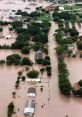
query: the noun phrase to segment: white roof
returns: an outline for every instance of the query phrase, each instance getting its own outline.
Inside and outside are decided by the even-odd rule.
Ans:
[[[24,114],[33,114],[34,112],[34,108],[31,108],[29,107],[24,109]]]
[[[40,80],[40,78],[27,78],[26,80],[29,82],[39,82]]]
[[[31,96],[35,97],[37,95],[34,93],[28,93],[27,96]]]
[[[6,35],[5,38],[11,38],[13,36],[11,35]]]
[[[64,7],[59,7],[59,10],[63,11],[64,9]]]

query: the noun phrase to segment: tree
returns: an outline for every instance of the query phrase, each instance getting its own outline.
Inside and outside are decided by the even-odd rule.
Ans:
[[[37,58],[39,59],[35,59],[36,63],[39,64],[43,64],[43,61],[45,61],[41,58]]]
[[[41,68],[40,71],[42,75],[45,70],[45,68]]]
[[[51,66],[46,66],[46,71],[51,71]]]
[[[17,27],[22,27],[23,25],[21,21],[15,21],[11,23],[13,24],[12,25],[15,30],[16,28]]]
[[[24,46],[21,51],[23,54],[29,54],[29,49],[30,51],[29,47],[25,46]]]
[[[61,93],[67,96],[67,95],[71,95],[72,87],[69,81],[68,77],[69,73],[68,72],[67,67],[63,60],[59,60],[58,65],[58,69],[59,73],[58,78],[59,76],[59,86]]]
[[[19,65],[21,62],[21,56],[18,54],[13,54],[6,57],[6,62],[8,65],[12,64]]]
[[[79,33],[75,28],[71,28],[73,29],[70,29],[70,32],[71,36],[78,36],[79,34]]]
[[[82,81],[81,79],[78,83],[82,88]]]
[[[27,74],[28,77],[31,78],[37,78],[39,74],[39,72],[35,70],[33,70],[28,73]]]
[[[5,60],[0,60],[0,63],[1,65],[5,63]]]
[[[25,81],[25,76],[22,76],[22,81]]]
[[[0,32],[4,31],[2,30],[4,29],[0,27]]]
[[[63,47],[61,46],[60,48],[60,46],[56,48],[56,51],[57,55],[62,55],[64,52],[65,51]]]
[[[13,31],[13,27],[9,27],[9,31]]]
[[[12,101],[10,104],[9,102],[8,108],[8,112],[7,110],[8,117],[11,117],[14,111],[14,105]]]
[[[16,94],[16,92],[12,92],[13,98],[15,98]]]
[[[79,50],[82,50],[82,42],[78,42],[77,45]]]
[[[17,78],[17,80],[15,84],[16,90],[19,86],[20,82]]]
[[[31,66],[33,64],[31,60],[29,58],[25,57],[24,57],[21,62],[22,65],[27,65]]]
[[[22,74],[22,71],[19,71],[18,74],[18,76],[22,76],[23,72]]]

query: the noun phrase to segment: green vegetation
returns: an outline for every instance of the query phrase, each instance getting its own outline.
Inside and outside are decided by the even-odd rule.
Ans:
[[[39,72],[35,70],[33,70],[28,73],[27,74],[28,77],[31,78],[37,78],[39,74]]]
[[[5,21],[4,21],[0,21],[0,25],[2,26],[7,25],[12,23]]]
[[[62,93],[67,96],[67,95],[71,95],[72,89],[71,85],[68,79],[68,75],[69,75],[66,64],[65,64],[63,60],[59,60],[58,62],[58,66],[59,76],[58,74],[59,80],[59,86],[61,93]]]
[[[82,86],[82,81],[81,79],[78,83],[80,86],[81,88]]]
[[[53,15],[54,21],[58,22],[60,19],[69,20],[69,21],[74,20],[75,22],[76,16],[77,15],[67,12],[69,11],[65,11],[58,13],[59,12],[54,12]]]
[[[5,62],[6,61],[2,59],[1,61],[0,59],[0,65],[4,64]]]
[[[19,65],[21,61],[21,56],[17,54],[13,54],[11,55],[10,55],[6,57],[6,61],[7,65],[16,64],[14,65]]]
[[[28,46],[24,46],[21,51],[21,53],[25,54],[29,54],[29,50],[30,50]]]
[[[2,30],[4,29],[0,27],[0,32],[4,31]]]
[[[24,57],[21,62],[22,65],[27,65],[32,66],[33,63],[32,62],[29,58],[25,57]]]
[[[8,117],[11,117],[14,111],[14,105],[12,101],[10,104],[9,102],[8,108],[8,112],[7,113]]]
[[[42,21],[45,21],[43,20],[48,21],[49,21],[49,14],[47,13],[42,13],[40,17],[38,19]]]

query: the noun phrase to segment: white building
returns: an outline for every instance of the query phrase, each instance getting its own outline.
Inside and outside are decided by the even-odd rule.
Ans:
[[[6,34],[5,39],[11,39],[12,37],[12,35],[7,35]]]
[[[30,99],[31,100],[27,100],[26,103],[26,105],[24,109],[24,114],[26,115],[33,116],[33,115],[35,111],[35,101]]]
[[[39,78],[27,78],[27,80],[26,78],[27,82],[31,82],[29,83],[34,82],[36,83],[41,81],[41,79]]]

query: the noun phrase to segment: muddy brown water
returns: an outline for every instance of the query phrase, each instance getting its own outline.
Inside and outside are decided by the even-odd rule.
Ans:
[[[37,94],[35,100],[37,104],[36,103],[36,107],[34,117],[51,117],[49,116],[56,117],[64,117],[67,115],[70,117],[82,117],[82,99],[80,98],[68,98],[60,94],[58,86],[58,78],[57,63],[57,59],[56,54],[54,49],[56,46],[56,44],[53,38],[54,31],[57,29],[57,24],[56,24],[52,22],[52,25],[49,34],[49,50],[51,59],[52,71],[52,76],[49,80],[47,77],[46,73],[43,73],[45,74],[41,76],[42,78],[42,83],[34,84],[30,84],[26,82],[25,83],[21,82],[20,86],[17,92],[14,88],[14,87],[17,76],[17,72],[21,70],[25,69],[25,67],[8,66],[5,65],[1,66],[0,67],[0,117],[7,117],[7,108],[8,104],[12,101],[14,101],[16,114],[12,116],[14,117],[18,116],[16,117],[24,117],[23,110],[24,112],[25,103],[27,99],[29,99],[26,94],[28,87],[33,86],[35,86],[37,90]],[[82,71],[82,60],[78,58],[73,59],[73,58],[69,59],[66,59],[67,66],[70,73],[69,78],[72,84],[72,85],[76,82],[81,79],[82,74],[81,69]],[[21,54],[20,51],[16,50],[0,50],[0,59],[5,59],[5,57],[11,54],[18,53],[22,56],[27,56]],[[32,51],[30,55],[30,57],[34,62],[34,52]],[[12,96],[12,92],[15,91],[16,91],[16,99],[13,99]],[[41,66],[34,66],[33,68],[37,69],[36,70],[40,69]],[[43,87],[43,92],[40,91],[40,86],[42,85]],[[1,40],[0,43],[3,44],[4,44],[3,40]],[[3,6],[4,4],[1,0],[1,4],[3,3]],[[19,4],[22,2],[18,2]],[[43,108],[41,107],[43,104]],[[19,111],[18,113],[18,109],[19,107]],[[4,7],[0,6],[2,8]],[[11,41],[10,42],[11,44]],[[8,43],[9,45],[9,42]]]

